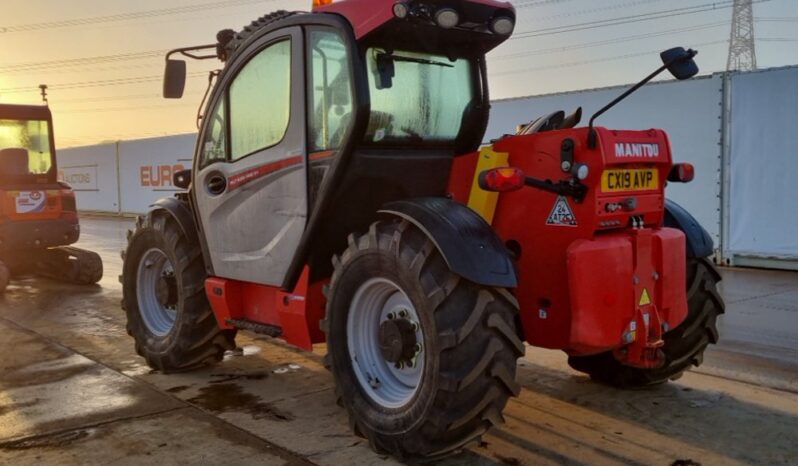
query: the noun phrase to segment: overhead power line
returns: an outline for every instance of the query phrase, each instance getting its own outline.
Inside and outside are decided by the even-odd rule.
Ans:
[[[517,33],[510,39],[513,40],[587,30],[591,29],[628,24],[706,12],[723,9],[731,8],[734,4],[733,0],[709,3],[693,6],[647,13],[593,21],[553,27]],[[772,1],[770,0],[755,0],[754,3],[762,3]]]
[[[631,0],[633,1],[621,2],[606,6],[574,11],[546,16],[535,16],[529,19],[534,22],[549,21],[547,20],[586,15],[621,9],[625,9],[648,4],[665,1],[667,0]]]
[[[798,17],[759,17],[755,18],[756,23],[757,22],[798,22]]]
[[[491,57],[491,60],[499,60],[517,58],[528,56],[544,55],[550,53],[563,52],[628,42],[635,40],[640,40],[664,36],[672,34],[700,31],[729,25],[729,21],[721,21],[710,23],[688,27],[631,35],[598,41],[568,45],[528,51],[504,55]]]
[[[135,84],[160,81],[164,78],[161,74],[154,76],[146,76],[123,78],[104,80],[88,81],[48,85],[48,89],[53,90],[65,90],[89,88],[112,86],[126,84]],[[0,94],[28,93],[33,92],[39,92],[38,88],[33,90],[28,86],[26,87],[21,87],[0,89]],[[186,75],[191,78],[201,76],[207,76],[207,72],[194,72]]]
[[[9,33],[26,32],[60,28],[89,25],[103,23],[116,22],[147,18],[182,14],[223,8],[227,8],[276,1],[274,0],[229,0],[196,5],[123,13],[112,15],[71,19],[9,26],[4,27],[0,26],[0,33]]]
[[[159,57],[163,57],[168,50],[157,50],[109,55],[44,61],[0,65],[0,72],[6,73],[10,72],[37,71],[49,69],[59,69],[68,67],[83,66],[96,64],[147,59]]]
[[[523,73],[543,71],[562,68],[575,67],[598,63],[602,63],[638,57],[655,55],[659,54],[662,50],[653,50],[644,52],[628,54],[617,56],[602,58],[549,65],[497,72],[491,73],[492,76],[500,76]],[[720,40],[694,44],[693,46],[698,47],[722,44],[726,44],[728,40]]]
[[[574,0],[532,0],[528,1],[517,1],[511,2],[516,9],[531,8],[549,5],[555,4],[559,4],[569,2]]]

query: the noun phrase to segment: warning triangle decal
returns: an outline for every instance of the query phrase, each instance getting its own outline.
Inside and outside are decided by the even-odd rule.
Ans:
[[[641,306],[647,305],[651,304],[651,300],[648,291],[644,287],[639,304]]]
[[[568,226],[577,226],[578,224],[575,216],[567,200],[564,196],[558,196],[553,208],[546,222],[547,225]]]

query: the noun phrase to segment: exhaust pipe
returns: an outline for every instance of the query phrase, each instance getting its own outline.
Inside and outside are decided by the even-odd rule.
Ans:
[[[563,122],[559,125],[559,129],[568,129],[576,127],[581,121],[583,111],[581,106],[572,113],[564,118]]]

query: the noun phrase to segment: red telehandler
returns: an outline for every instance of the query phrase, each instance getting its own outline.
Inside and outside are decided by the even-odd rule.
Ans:
[[[69,246],[78,241],[80,232],[75,195],[70,186],[58,180],[51,110],[45,105],[22,105],[0,104],[0,294],[4,291],[11,276],[33,273],[84,285],[97,283],[103,276],[103,266],[100,256],[96,253]]]
[[[714,249],[710,237],[685,210],[665,199],[666,183],[691,181],[693,166],[673,163],[668,137],[662,130],[622,131],[593,126],[595,118],[665,69],[684,80],[698,73],[693,51],[676,48],[663,53],[664,66],[592,118],[588,127],[576,128],[582,112],[550,114],[481,148],[490,110],[485,54],[511,37],[517,16],[509,1],[345,0],[316,2],[311,13],[278,12],[262,17],[239,32],[221,31],[215,44],[174,50],[167,55],[164,94],[170,98],[182,97],[187,65],[175,56],[221,60],[225,67],[212,75],[216,82],[208,94],[192,170],[176,173],[174,182],[187,191],[158,203],[137,224],[124,254],[123,303],[137,352],[154,368],[169,373],[220,361],[240,329],[273,336],[305,349],[327,342],[326,364],[333,374],[340,404],[348,411],[355,434],[367,437],[373,449],[407,459],[433,457],[454,452],[501,421],[508,397],[519,394],[515,364],[528,344],[566,351],[570,365],[599,381],[624,388],[664,383],[700,362],[707,344],[717,342],[716,318],[725,309],[715,287],[720,278],[709,259]]]

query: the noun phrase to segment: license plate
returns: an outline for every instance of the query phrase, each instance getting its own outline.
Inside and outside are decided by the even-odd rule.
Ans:
[[[612,169],[604,171],[602,177],[602,192],[608,192],[632,191],[655,190],[659,188],[659,174],[658,169]]]

